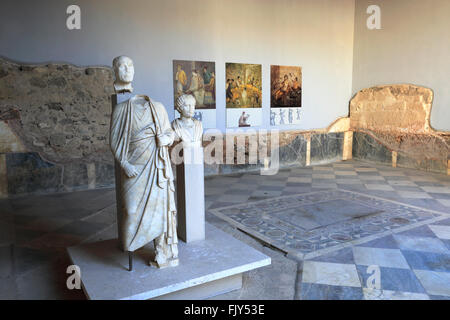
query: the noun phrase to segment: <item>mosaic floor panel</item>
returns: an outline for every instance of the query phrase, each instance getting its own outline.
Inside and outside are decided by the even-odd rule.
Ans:
[[[447,213],[440,212],[417,207],[393,201],[340,189],[342,190],[329,190],[278,197],[252,202],[211,209],[210,212],[234,225],[240,229],[292,255],[302,259],[309,258],[340,249],[348,245],[373,240],[391,233],[403,231],[424,224],[438,221],[450,217]]]

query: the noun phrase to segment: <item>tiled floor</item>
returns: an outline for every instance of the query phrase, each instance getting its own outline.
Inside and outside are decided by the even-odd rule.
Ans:
[[[350,243],[352,234],[341,242],[342,249],[334,251],[308,259],[306,255],[299,278],[297,297],[301,299],[450,299],[450,177],[414,170],[388,167],[353,161],[347,161],[327,165],[305,168],[296,168],[281,171],[275,176],[269,178],[255,174],[249,174],[233,177],[216,177],[208,182],[206,199],[208,209],[215,212],[219,209],[225,207],[237,209],[243,206],[239,203],[258,200],[260,205],[263,199],[270,199],[261,211],[272,203],[276,204],[278,199],[288,199],[290,195],[312,193],[318,195],[315,191],[344,190],[388,200],[399,205],[396,210],[399,215],[413,206],[435,211],[440,216],[440,220],[409,227],[397,233],[394,229],[390,232],[372,236],[372,240],[357,244]],[[399,221],[391,220],[392,227]],[[238,193],[239,198],[229,197]],[[276,242],[270,244],[277,246]],[[261,220],[270,221],[266,218]]]
[[[414,170],[388,167],[353,161],[347,161],[327,165],[281,170],[276,176],[262,176],[257,173],[208,178],[205,183],[207,220],[226,229],[233,229],[229,224],[212,214],[210,210],[262,200],[321,191],[342,190],[359,193],[369,197],[385,199],[397,204],[417,207],[438,212],[440,219],[404,228],[381,234],[377,233],[368,241],[349,243],[345,237],[336,238],[342,243],[325,253],[304,259],[288,254],[286,258],[270,245],[263,250],[273,252],[272,267],[251,273],[244,291],[253,292],[255,296],[249,294],[227,295],[223,297],[236,299],[270,297],[289,298],[292,291],[292,298],[303,299],[450,299],[450,177]],[[66,267],[70,264],[64,248],[81,242],[97,240],[115,234],[114,190],[109,189],[65,194],[27,197],[0,201],[0,299],[84,299],[80,291],[69,291],[64,284],[67,278]],[[253,241],[247,234],[234,230],[233,235]],[[272,272],[279,284],[267,280]],[[296,262],[297,274],[291,269]]]

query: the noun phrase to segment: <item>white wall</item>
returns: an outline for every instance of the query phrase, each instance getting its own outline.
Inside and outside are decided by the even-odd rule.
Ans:
[[[0,15],[0,55],[17,61],[34,63],[52,61],[62,61],[80,65],[109,65],[115,56],[125,54],[133,58],[136,70],[134,85],[137,93],[144,93],[163,103],[169,111],[169,116],[173,118],[172,59],[215,61],[217,80],[217,104],[218,128],[225,129],[225,62],[260,63],[263,69],[263,127],[270,128],[269,110],[270,104],[269,88],[270,64],[297,65],[303,67],[303,122],[297,126],[285,126],[286,129],[309,129],[326,127],[339,116],[347,116],[352,86],[353,35],[354,27],[354,0],[139,0],[42,0],[36,1],[2,0]],[[77,4],[81,7],[82,29],[75,31],[66,30],[66,9],[69,4]]]
[[[355,11],[354,69],[353,76],[353,94],[361,89],[377,85],[403,83],[410,83],[430,88],[434,91],[434,100],[431,115],[431,126],[439,130],[450,130],[450,0],[380,0],[376,1],[362,0],[357,0]],[[381,9],[381,30],[369,30],[366,26],[366,20],[369,15],[365,11],[370,4],[378,4]]]

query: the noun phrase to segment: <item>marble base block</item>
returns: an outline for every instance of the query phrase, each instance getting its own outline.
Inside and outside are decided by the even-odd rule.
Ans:
[[[151,299],[153,300],[200,300],[205,299],[230,292],[236,290],[242,289],[242,273],[234,275],[205,283],[199,285],[174,292]]]
[[[188,147],[183,149],[184,163],[179,164],[176,169],[177,175],[176,184],[177,182],[177,211],[178,225],[177,229],[179,238],[188,243],[194,241],[205,240],[205,219],[204,196],[204,175],[203,152],[203,148],[199,147]]]
[[[241,288],[242,284],[242,273],[271,264],[271,258],[265,255],[209,224],[206,224],[206,240],[189,243],[179,242],[179,266],[161,269],[149,266],[149,262],[153,257],[153,248],[150,244],[134,252],[133,271],[127,271],[128,265],[128,255],[120,250],[117,245],[117,238],[68,248],[68,253],[74,265],[80,266],[82,286],[86,296],[90,299],[119,299],[123,300],[134,299],[140,300],[151,299],[203,299]]]

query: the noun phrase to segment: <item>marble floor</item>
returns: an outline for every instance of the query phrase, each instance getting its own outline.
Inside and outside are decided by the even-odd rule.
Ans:
[[[243,289],[216,297],[222,299],[450,299],[450,177],[411,169],[395,168],[356,161],[346,161],[326,165],[280,170],[276,176],[263,176],[253,173],[207,178],[205,182],[206,217],[209,222],[272,257],[272,265],[249,272],[244,277]],[[0,201],[0,299],[85,299],[81,290],[68,290],[66,286],[66,268],[70,263],[64,247],[116,236],[115,218],[114,189],[103,189],[62,194],[31,196]]]

